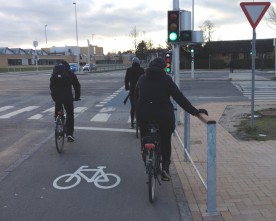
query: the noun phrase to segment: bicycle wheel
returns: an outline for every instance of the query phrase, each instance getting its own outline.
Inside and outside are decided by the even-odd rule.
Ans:
[[[139,126],[137,120],[136,121],[135,125],[136,131],[136,138],[139,138]]]
[[[155,196],[156,180],[154,174],[154,170],[153,165],[152,163],[149,163],[148,168],[149,166],[148,171],[148,188],[149,196],[149,200],[152,204],[154,201]]]
[[[55,140],[56,148],[58,152],[58,153],[62,153],[64,144],[64,126],[62,118],[59,115],[56,120],[55,135]]]

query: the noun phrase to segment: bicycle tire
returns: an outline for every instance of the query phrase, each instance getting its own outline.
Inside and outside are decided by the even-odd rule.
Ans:
[[[152,165],[153,164],[150,164],[148,169],[148,186],[149,200],[152,204],[153,203],[155,198],[156,181],[154,174],[154,169]]]
[[[136,138],[139,138],[139,126],[137,120],[136,121],[135,125],[136,131]]]
[[[55,136],[55,140],[56,148],[58,153],[62,153],[63,152],[64,142],[64,135],[65,137],[64,130],[64,124],[62,119],[61,116],[58,116],[56,119]]]

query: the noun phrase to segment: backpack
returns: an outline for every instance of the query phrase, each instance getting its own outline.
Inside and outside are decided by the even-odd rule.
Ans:
[[[51,80],[52,84],[56,87],[65,87],[71,85],[71,79],[70,74],[71,74],[68,68],[67,68],[62,64],[57,64],[59,65],[55,65],[53,71],[51,78]]]

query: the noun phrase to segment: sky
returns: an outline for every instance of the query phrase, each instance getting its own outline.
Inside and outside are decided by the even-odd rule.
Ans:
[[[0,21],[1,26],[0,43],[0,47],[19,48],[27,49],[32,48],[34,49],[33,42],[37,40],[38,44],[37,49],[48,47],[80,46],[83,47],[87,46],[89,40],[90,44],[105,48],[103,53],[133,50],[134,48],[133,38],[129,35],[135,28],[138,33],[138,43],[142,40],[151,41],[155,47],[160,45],[165,47],[167,36],[167,11],[173,9],[173,0],[74,0],[0,0]],[[211,21],[215,26],[215,30],[212,37],[213,41],[224,40],[245,40],[252,39],[252,28],[240,6],[240,0],[194,0],[194,30],[200,30],[200,26],[207,20]],[[268,13],[266,13],[256,29],[257,39],[276,38],[276,27],[270,28],[267,21]],[[192,11],[192,0],[179,0],[179,8],[182,10]],[[276,0],[272,0],[271,4],[276,10]],[[76,34],[76,19],[77,21],[77,37]],[[244,0],[241,2],[254,2]],[[267,1],[258,0],[258,2],[265,2]]]

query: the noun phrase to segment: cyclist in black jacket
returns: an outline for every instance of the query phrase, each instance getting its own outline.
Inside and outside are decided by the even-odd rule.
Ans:
[[[175,128],[175,121],[174,108],[170,98],[171,97],[186,111],[196,117],[199,113],[204,113],[208,115],[208,112],[204,109],[196,109],[182,93],[169,75],[164,71],[166,64],[164,59],[159,57],[151,61],[145,74],[140,77],[137,83],[135,91],[135,106],[136,116],[139,123],[141,136],[143,137],[147,122],[152,121],[157,121],[160,126],[161,147],[162,157],[162,180],[168,181],[170,180],[169,169],[171,153],[171,136]]]
[[[74,142],[75,139],[73,135],[74,131],[74,109],[73,100],[80,100],[80,91],[81,87],[77,77],[70,69],[69,64],[65,61],[63,61],[54,67],[53,72],[50,79],[50,87],[52,99],[55,101],[55,118],[56,120],[57,113],[61,108],[63,103],[66,112],[67,140],[69,142]],[[73,97],[72,86],[73,86],[75,94],[75,98]],[[60,70],[63,70],[63,73],[60,73]]]
[[[128,91],[129,91],[129,96],[131,107],[130,112],[131,120],[131,124],[130,128],[134,129],[134,114],[135,116],[134,109],[134,95],[136,84],[139,78],[143,73],[144,75],[144,69],[140,67],[140,60],[136,57],[135,56],[132,60],[132,67],[128,68],[126,72],[125,79],[125,90]]]

